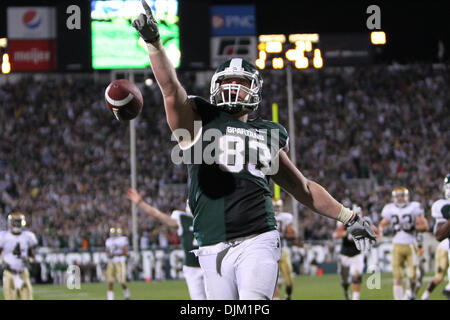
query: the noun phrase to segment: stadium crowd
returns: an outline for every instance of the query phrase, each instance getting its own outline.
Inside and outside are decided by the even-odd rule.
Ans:
[[[295,134],[297,165],[305,176],[322,184],[337,200],[349,199],[363,208],[377,224],[383,205],[390,201],[391,189],[402,184],[410,189],[412,199],[422,203],[431,223],[430,204],[441,196],[441,184],[450,159],[449,74],[448,66],[411,65],[407,66],[381,66],[293,71]],[[0,196],[1,230],[6,228],[6,217],[13,209],[25,213],[30,229],[37,234],[40,246],[78,250],[102,247],[109,228],[112,224],[121,225],[125,232],[131,234],[131,206],[124,194],[130,185],[129,126],[115,119],[104,104],[104,91],[108,83],[94,81],[94,77],[80,79],[66,74],[63,80],[37,80],[24,76],[17,82],[0,85],[0,177]],[[166,212],[184,207],[186,192],[171,192],[171,185],[188,183],[185,165],[173,165],[170,156],[174,144],[166,121],[160,92],[155,82],[152,86],[141,86],[144,99],[144,109],[136,122],[137,146],[138,187],[148,202]],[[271,120],[271,106],[275,101],[280,107],[280,123],[288,128],[285,72],[263,69],[263,102],[254,114]],[[314,214],[304,207],[299,207],[300,238],[304,241],[330,239],[336,222]],[[175,234],[139,213],[140,247],[177,245],[179,240]],[[209,84],[197,81],[195,72],[179,72],[180,78],[188,93],[209,98]],[[288,195],[283,193],[286,205]]]

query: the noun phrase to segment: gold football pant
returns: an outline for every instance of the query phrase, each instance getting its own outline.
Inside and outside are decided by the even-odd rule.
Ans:
[[[408,279],[412,280],[416,280],[418,263],[418,247],[414,244],[408,244],[410,245],[402,244],[393,244],[392,262],[393,274],[395,280],[401,280],[403,277],[403,273],[405,266],[405,262],[407,265],[407,273]]]
[[[107,282],[110,283],[114,282],[116,278],[119,283],[124,284],[126,283],[126,263],[124,262],[109,262],[107,265],[106,276]]]
[[[289,287],[292,286],[292,266],[291,261],[288,250],[286,248],[282,248],[281,256],[279,262],[279,267],[280,271],[285,283],[285,285]]]
[[[448,251],[440,248],[437,248],[435,254],[435,278],[439,279],[439,282],[443,280],[446,274],[447,270],[449,266],[449,258]]]
[[[26,268],[24,271],[18,274],[20,278],[23,282],[21,289],[16,289],[13,274],[10,270],[4,270],[3,277],[3,288],[5,300],[16,300],[18,294],[21,300],[33,300],[32,293],[32,289],[29,272]]]

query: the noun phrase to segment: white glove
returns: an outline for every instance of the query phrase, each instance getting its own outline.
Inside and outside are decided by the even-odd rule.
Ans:
[[[363,252],[368,251],[372,245],[376,242],[376,235],[374,231],[373,231],[369,222],[363,219],[357,214],[346,224],[347,232],[351,234],[355,243],[357,249]]]

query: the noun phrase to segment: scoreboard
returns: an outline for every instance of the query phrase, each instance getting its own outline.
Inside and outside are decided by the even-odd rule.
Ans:
[[[371,45],[371,35],[366,33],[346,34],[329,34],[305,33],[301,34],[267,34],[258,36],[258,57],[254,64],[260,69],[264,69],[268,67],[275,69],[283,69],[288,62],[298,69],[305,69],[312,68],[319,69],[325,66],[338,66],[353,65],[370,64],[373,59],[374,48]]]

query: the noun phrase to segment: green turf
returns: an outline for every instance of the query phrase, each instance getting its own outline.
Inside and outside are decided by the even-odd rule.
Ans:
[[[316,276],[307,276],[303,275],[294,277],[294,281],[293,300],[343,300],[344,298],[338,275],[334,274],[326,274],[320,277]],[[132,282],[128,283],[132,299],[137,300],[185,300],[190,299],[185,281],[177,280],[161,282],[156,281],[148,282]],[[96,283],[88,284],[82,283],[80,289],[75,289],[69,290],[66,286],[50,285],[33,285],[34,300],[106,300],[106,283]],[[393,296],[392,289],[392,275],[387,273],[381,275],[381,282],[380,289],[368,289],[366,285],[366,281],[370,275],[364,276],[361,288],[361,300],[392,300]],[[430,300],[446,300],[441,292],[445,285],[443,281],[433,292],[430,297]],[[121,286],[116,283],[114,289],[116,299],[123,299],[123,294]],[[425,283],[419,292],[419,298],[434,274],[430,273],[425,276]],[[280,293],[281,299],[284,299],[284,287],[282,287]],[[0,299],[3,299],[3,292],[0,292]]]

